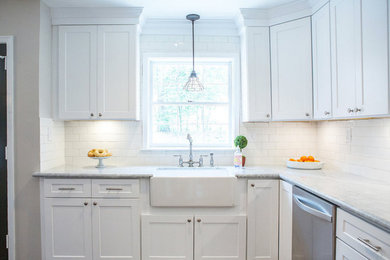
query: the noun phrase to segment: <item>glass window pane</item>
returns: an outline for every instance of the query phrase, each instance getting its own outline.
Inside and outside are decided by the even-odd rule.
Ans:
[[[153,105],[152,120],[154,124],[152,130],[152,144],[158,145],[175,146],[185,146],[189,144],[186,138],[187,133],[191,134],[194,140],[194,147],[199,146],[208,146],[213,145],[217,146],[230,145],[230,130],[229,105]]]
[[[190,62],[152,62],[152,69],[153,102],[186,102],[190,101],[195,102],[229,102],[229,80],[230,63],[216,63],[208,66],[206,63],[197,63],[196,68],[197,74],[205,88],[205,90],[201,92],[188,92],[183,89],[184,86],[187,81],[192,69]]]

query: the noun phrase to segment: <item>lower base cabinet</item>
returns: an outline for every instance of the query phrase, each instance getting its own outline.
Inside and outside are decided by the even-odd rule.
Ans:
[[[92,222],[93,260],[131,260],[140,259],[140,222],[139,217],[138,202],[134,200],[122,199],[92,199]]]
[[[278,229],[279,221],[278,223],[279,209],[279,180],[248,180],[248,190],[247,213],[248,217],[247,250],[247,259],[252,260],[263,259],[278,260]]]
[[[144,215],[142,218],[142,260],[163,259],[187,259],[191,260],[216,259],[230,259],[245,260],[246,228],[246,216],[194,216],[178,215],[174,216],[152,215]]]
[[[368,259],[346,244],[339,239],[337,239],[336,242],[336,260],[347,260],[351,259],[356,260],[368,260]]]
[[[286,182],[281,180],[279,190],[280,191],[279,198],[279,260],[291,260],[292,258],[292,212],[292,185]]]
[[[103,259],[108,260],[127,260],[140,259],[140,245],[139,241],[140,231],[138,201],[129,199],[102,199],[80,198],[44,198],[45,224],[45,260],[99,260]]]
[[[91,218],[91,213],[92,211],[90,198],[44,198],[45,234],[45,260],[60,260],[64,259],[73,260],[88,260],[92,259],[92,246],[91,235],[92,231]]]

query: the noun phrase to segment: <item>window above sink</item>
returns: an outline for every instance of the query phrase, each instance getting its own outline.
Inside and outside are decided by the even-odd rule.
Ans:
[[[186,134],[190,133],[194,138],[194,149],[208,149],[212,148],[227,149],[233,148],[232,140],[238,129],[238,113],[236,108],[238,100],[235,92],[238,87],[236,83],[236,59],[232,57],[207,57],[198,58],[196,64],[198,74],[205,87],[203,92],[188,92],[183,89],[191,70],[191,59],[186,57],[160,57],[156,55],[151,55],[144,59],[144,120],[144,148],[149,149],[174,149],[187,148]]]

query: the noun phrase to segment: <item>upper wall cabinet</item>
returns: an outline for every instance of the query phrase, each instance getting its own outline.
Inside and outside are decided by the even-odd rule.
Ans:
[[[332,96],[333,116],[338,117],[379,115],[387,114],[389,110],[388,97],[389,99],[388,80],[388,35],[387,0],[364,0],[360,1],[350,0],[330,0],[332,52]]]
[[[327,119],[332,117],[332,101],[331,78],[331,64],[330,29],[330,17],[329,2],[312,16],[312,37],[313,59],[313,113],[315,119]]]
[[[89,25],[87,26],[59,26],[58,51],[58,118],[65,120],[106,119],[119,119],[136,120],[139,118],[138,64],[137,25]]]
[[[269,27],[246,27],[242,36],[242,57],[242,104],[243,120],[244,122],[257,121],[267,121],[271,120],[271,103],[270,68],[270,57],[269,34]]]
[[[311,22],[310,17],[308,17],[277,25],[271,27],[271,53],[272,105],[273,119],[278,120],[307,120],[312,118],[312,79],[311,34]]]

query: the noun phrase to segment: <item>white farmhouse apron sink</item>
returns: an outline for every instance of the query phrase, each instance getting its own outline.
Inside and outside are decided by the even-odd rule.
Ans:
[[[151,206],[168,207],[230,207],[234,206],[237,178],[226,169],[222,168],[158,168],[150,181],[150,186]]]

